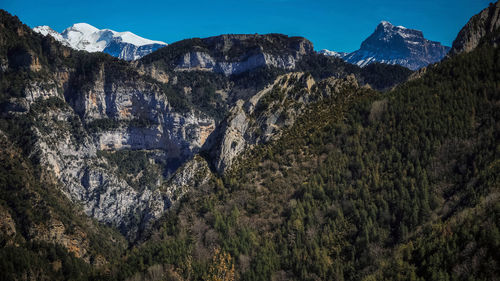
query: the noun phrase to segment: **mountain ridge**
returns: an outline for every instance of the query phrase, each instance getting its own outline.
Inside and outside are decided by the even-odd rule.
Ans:
[[[464,52],[468,52],[472,50],[482,43],[482,39],[489,35],[491,37],[486,39],[490,41],[485,43],[496,45],[500,44],[500,32],[498,31],[500,27],[500,0],[495,3],[490,3],[489,7],[485,8],[479,13],[473,16],[466,25],[462,28],[453,42],[452,47],[450,51],[450,55],[455,55]]]
[[[411,29],[401,26],[395,26],[387,21],[381,21],[377,26],[374,32],[361,43],[360,49],[350,53],[341,53],[330,51],[325,49],[320,51],[322,54],[341,58],[346,61],[357,65],[363,67],[371,63],[376,62],[391,64],[398,64],[406,67],[412,70],[416,70],[441,60],[446,54],[450,48],[442,45],[438,42],[428,40],[424,38],[422,31]]]
[[[155,41],[138,36],[128,31],[122,32],[118,32],[108,29],[99,29],[87,23],[77,23],[65,29],[62,33],[59,33],[48,26],[38,26],[33,28],[34,31],[43,35],[49,35],[53,37],[64,45],[77,50],[84,50],[90,52],[103,52],[122,59],[129,60],[136,60],[160,48],[169,44],[159,41]]]
[[[254,69],[265,66],[271,66],[290,70],[294,69],[297,62],[305,55],[313,53],[313,46],[311,42],[305,38],[301,37],[291,37],[281,34],[225,34],[204,38],[196,38],[181,40],[170,45],[165,49],[159,50],[149,55],[144,57],[138,61],[138,65],[145,65],[155,62],[161,61],[166,68],[176,71],[192,71],[201,70],[221,73],[227,76],[238,74]]]

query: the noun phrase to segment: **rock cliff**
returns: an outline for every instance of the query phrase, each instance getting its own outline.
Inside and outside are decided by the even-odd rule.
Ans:
[[[159,51],[147,56],[140,60],[139,65],[142,66],[152,64],[162,65],[170,70],[181,71],[193,71],[200,70],[221,73],[227,76],[238,74],[261,67],[275,67],[290,70],[295,69],[297,62],[305,55],[311,54],[314,52],[312,43],[306,39],[301,37],[290,37],[279,34],[253,35],[240,34],[231,34],[199,39],[189,39],[174,43]]]
[[[330,78],[316,82],[310,74],[300,73],[290,73],[278,77],[275,81],[247,101],[239,100],[231,110],[228,116],[215,131],[207,141],[203,149],[211,156],[212,163],[218,173],[223,173],[231,167],[237,157],[246,150],[258,144],[268,142],[280,136],[284,129],[291,126],[300,115],[304,113],[305,108],[311,104],[340,93],[350,88],[357,88],[358,84],[353,75],[342,79]]]
[[[500,42],[500,34],[499,30],[500,26],[500,1],[498,1],[494,4],[490,4],[490,6],[471,18],[467,24],[463,27],[452,44],[452,48],[449,55],[455,55],[464,52],[469,52],[476,48],[481,42],[484,39],[488,40],[490,44],[497,46]],[[490,39],[485,37],[490,36]]]
[[[135,81],[105,82],[106,70],[101,70],[102,77],[98,77],[90,87],[65,96],[52,89],[45,90],[35,86],[29,88],[25,103],[29,104],[30,112],[37,121],[33,129],[38,139],[34,146],[42,165],[54,173],[61,183],[62,191],[74,201],[80,203],[87,214],[101,221],[121,227],[125,233],[133,233],[141,224],[158,218],[169,208],[173,200],[165,193],[161,191],[163,185],[180,164],[193,157],[203,144],[208,135],[215,126],[213,120],[193,111],[182,113],[175,112],[157,87],[141,80]],[[153,166],[158,166],[157,181],[152,181],[135,188],[116,172],[120,165],[111,161],[102,155],[116,155],[129,150],[153,153],[147,154]],[[176,187],[171,185],[167,191],[173,194]],[[161,165],[154,162],[156,158],[160,158]],[[133,214],[141,214],[138,220]],[[137,177],[141,177],[138,171]],[[107,126],[101,124],[112,124]]]

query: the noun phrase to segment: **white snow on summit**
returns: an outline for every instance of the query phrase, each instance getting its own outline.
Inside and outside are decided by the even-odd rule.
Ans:
[[[34,31],[41,34],[45,36],[49,35],[53,37],[58,41],[62,42],[64,45],[69,46],[69,45],[60,34],[48,26],[38,26],[32,29],[34,30]]]
[[[48,26],[40,26],[33,28],[34,31],[46,36],[50,35],[65,45],[77,50],[84,50],[90,52],[105,52],[123,59],[130,60],[137,59],[159,48],[167,45],[166,43],[147,39],[134,34],[128,31],[122,32],[118,32],[108,29],[99,29],[87,23],[76,23],[59,34]]]
[[[136,35],[128,31],[124,32],[119,32],[115,33],[114,37],[120,37],[122,40],[122,42],[133,44],[137,46],[141,46],[151,44],[157,44],[166,45],[168,44],[160,41],[156,41],[144,38]]]
[[[415,70],[441,60],[445,56],[450,47],[443,46],[438,42],[431,41],[424,38],[422,31],[407,28],[403,26],[395,26],[387,21],[381,21],[373,33],[367,39],[363,41],[359,49],[350,53],[342,53],[326,50],[319,51],[321,54],[338,57],[350,63],[363,67],[375,62],[390,64],[398,64],[406,67],[410,69]]]
[[[327,49],[323,49],[318,52],[324,55],[342,58],[348,54],[344,52],[341,52],[331,51]]]

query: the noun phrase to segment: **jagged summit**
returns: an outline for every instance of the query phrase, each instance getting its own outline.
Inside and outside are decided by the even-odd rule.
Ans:
[[[44,35],[50,35],[65,45],[77,50],[84,50],[90,52],[104,52],[126,60],[135,60],[160,48],[167,45],[166,43],[147,39],[134,34],[128,31],[122,32],[118,32],[108,29],[99,29],[87,23],[76,23],[66,29],[60,34],[52,29],[48,26],[37,26],[33,30]]]
[[[395,26],[391,23],[388,21],[382,20],[379,25],[382,25],[384,27],[396,27],[400,29],[407,29],[406,27],[402,26]]]
[[[36,32],[41,34],[45,36],[49,35],[51,36],[61,43],[66,46],[70,46],[68,42],[62,37],[62,35],[48,26],[44,25],[45,26],[38,26],[32,29]]]
[[[387,21],[381,21],[377,26],[375,30],[368,38],[363,41],[359,50],[351,53],[339,53],[326,50],[320,52],[326,55],[331,55],[342,58],[349,62],[363,67],[371,63],[376,62],[391,64],[398,64],[406,67],[415,70],[440,60],[445,56],[450,47],[443,46],[439,43],[425,39],[422,31],[394,25]]]

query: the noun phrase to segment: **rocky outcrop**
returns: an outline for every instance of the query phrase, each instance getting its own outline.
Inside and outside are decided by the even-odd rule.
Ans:
[[[210,71],[223,74],[227,76],[238,74],[254,69],[267,66],[270,67],[275,67],[290,70],[295,69],[296,62],[301,58],[290,55],[279,55],[275,56],[265,53],[256,54],[249,57],[242,61],[217,61],[207,53],[201,52],[191,52],[184,55],[180,60],[175,70],[178,71],[191,71],[195,70]]]
[[[265,66],[270,67],[275,67],[290,70],[295,69],[297,62],[305,55],[311,54],[314,52],[312,43],[304,38],[300,37],[290,37],[279,34],[253,35],[255,34],[230,34],[200,39],[189,39],[174,43],[161,50],[140,60],[138,66],[144,69],[150,69],[152,64],[158,64],[161,60],[161,65],[166,67],[169,70],[182,71],[209,71],[223,74],[227,76],[241,73]]]
[[[339,93],[349,88],[358,88],[358,83],[353,75],[343,79],[330,78],[317,82],[309,74],[301,73],[290,73],[279,77],[270,85],[247,101],[240,100],[231,110],[228,116],[208,139],[203,149],[210,155],[213,165],[218,173],[223,173],[233,165],[236,158],[248,149],[258,144],[268,142],[281,136],[284,129],[293,125],[297,117],[304,113],[305,109],[308,105]]]
[[[59,244],[66,248],[70,252],[74,254],[77,258],[82,258],[88,262],[90,257],[88,253],[89,241],[85,232],[78,228],[72,230],[72,234],[68,234],[66,227],[63,223],[55,219],[50,219],[49,221],[43,224],[36,225],[31,228],[30,229],[29,237],[34,240],[42,241]]]
[[[500,44],[500,1],[498,1],[494,4],[490,4],[490,6],[471,18],[467,24],[463,27],[452,44],[452,48],[449,55],[455,55],[464,52],[469,52],[476,48],[486,36],[490,35],[492,37],[488,39],[490,44],[497,46]]]
[[[201,156],[197,155],[188,161],[175,172],[169,180],[164,190],[168,196],[174,200],[176,200],[181,197],[192,188],[205,184],[210,180],[211,176],[211,172],[207,162]]]
[[[121,149],[145,150],[160,149],[166,151],[170,158],[186,159],[196,153],[215,126],[214,120],[193,110],[181,113],[174,110],[160,88],[140,80],[136,81],[119,81],[111,83],[106,81],[106,75],[103,70],[91,88],[72,93],[72,97],[67,97],[70,104],[81,119],[89,127],[96,127],[97,131],[93,136],[98,150]],[[112,125],[113,129],[101,130],[98,126],[103,123]]]
[[[147,66],[142,64],[140,65],[136,62],[132,62],[133,65],[137,66],[137,71],[143,75],[147,75],[150,76],[157,81],[163,83],[169,83],[170,79],[170,76],[163,69],[156,67],[153,65],[147,65]]]
[[[66,82],[58,80],[72,75],[58,75],[52,80],[48,80],[43,83],[33,82],[25,88],[25,97],[12,99],[10,109],[3,114],[30,114],[36,121],[31,129],[38,139],[33,146],[32,157],[39,159],[41,166],[53,174],[64,194],[70,199],[81,206],[86,214],[101,221],[119,227],[131,240],[142,226],[158,218],[189,189],[186,182],[182,185],[169,184],[168,188],[163,187],[173,172],[183,163],[192,158],[202,146],[215,127],[215,121],[194,110],[190,110],[182,113],[174,110],[160,88],[141,79],[133,80],[108,80],[106,70],[102,68],[90,86],[66,90],[65,94],[56,87]],[[119,153],[124,150],[135,151],[152,151],[147,156],[152,163],[158,162],[158,180],[139,187],[131,185],[117,170],[124,169],[102,155],[102,151],[109,153]],[[198,168],[203,169],[198,165],[187,165],[184,173],[191,174]],[[141,171],[133,177],[141,178]]]

